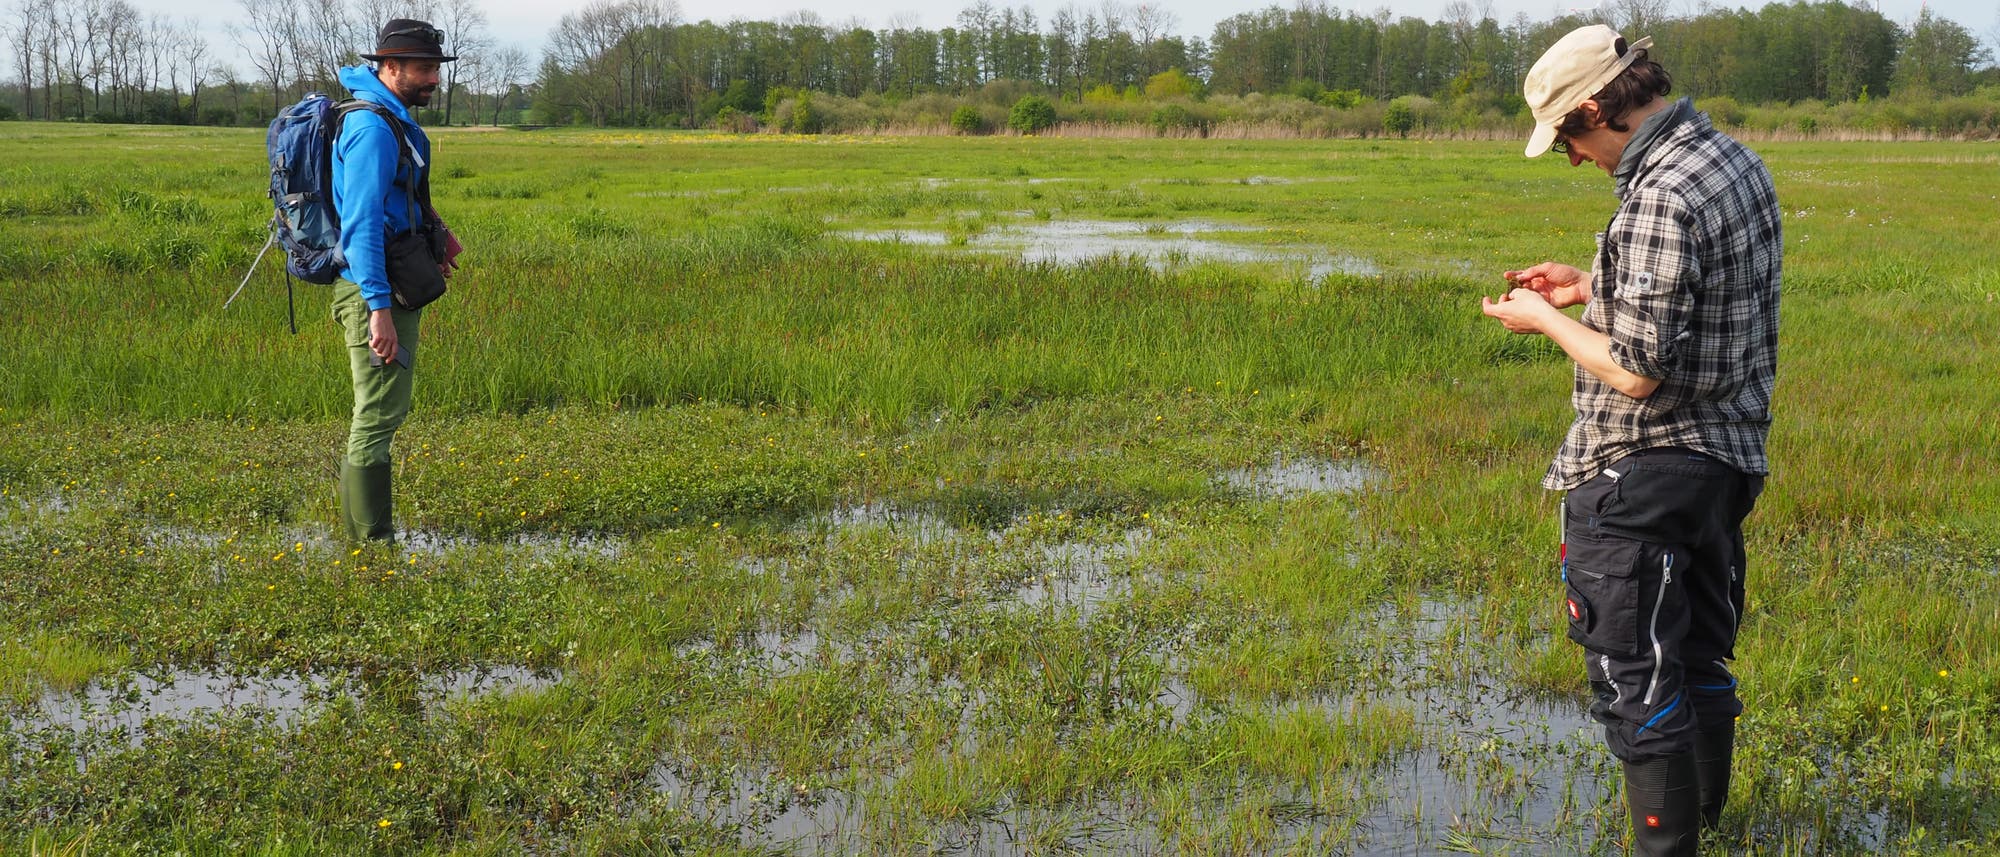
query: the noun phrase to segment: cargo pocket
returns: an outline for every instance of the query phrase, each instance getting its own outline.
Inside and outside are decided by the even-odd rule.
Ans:
[[[1635,574],[1643,551],[1641,542],[1573,530],[1569,533],[1564,571],[1564,608],[1570,638],[1591,651],[1618,657],[1634,657],[1640,653],[1640,582]]]

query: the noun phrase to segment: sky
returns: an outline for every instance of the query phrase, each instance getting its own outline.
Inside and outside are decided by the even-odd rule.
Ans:
[[[958,13],[975,0],[813,0],[678,0],[682,19],[724,22],[734,18],[774,21],[808,8],[827,24],[836,25],[859,19],[876,30],[897,23],[934,30],[955,25]],[[590,0],[479,0],[488,20],[487,31],[500,42],[521,46],[537,63],[547,35],[565,14],[585,7]],[[249,67],[240,47],[224,32],[223,23],[241,15],[241,7],[232,0],[127,0],[144,13],[200,20],[218,60],[235,59],[240,70]],[[1888,19],[1908,25],[1927,4],[1933,13],[1960,23],[1991,47],[2000,33],[2000,9],[1993,0],[1871,0]],[[1208,38],[1219,20],[1276,5],[1290,9],[1293,0],[1148,0],[1177,18],[1176,34]],[[1386,6],[1397,15],[1439,20],[1449,0],[1351,0],[1327,0],[1329,7],[1369,14]],[[1520,12],[1538,20],[1553,17],[1597,0],[1469,0],[1475,9],[1490,1],[1494,16],[1504,22]],[[1089,12],[1103,7],[1094,0],[987,0],[996,8],[1032,8],[1040,23],[1065,5]],[[1696,0],[1671,0],[1674,14],[1692,14]],[[1761,7],[1765,0],[1717,0],[1712,5]],[[1139,4],[1120,0],[1128,8]]]

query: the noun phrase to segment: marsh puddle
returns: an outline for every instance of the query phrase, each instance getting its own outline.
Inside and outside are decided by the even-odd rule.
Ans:
[[[848,854],[866,821],[859,799],[834,789],[814,790],[804,785],[773,782],[773,776],[739,776],[714,782],[690,778],[688,768],[662,761],[648,773],[648,784],[654,791],[671,796],[675,805],[689,816],[713,826],[737,829],[744,844],[751,847],[771,846],[806,854]]]
[[[887,229],[885,230],[852,230],[836,233],[838,236],[860,241],[930,246],[943,246],[949,242],[948,236],[942,232],[908,229]]]
[[[1379,670],[1359,679],[1362,689],[1270,703],[1274,711],[1301,711],[1342,722],[1359,709],[1386,707],[1411,711],[1421,745],[1371,768],[1348,770],[1312,789],[1280,782],[1224,784],[1179,807],[1201,828],[1227,825],[1247,806],[1255,804],[1272,830],[1271,851],[1283,851],[1285,842],[1314,843],[1338,853],[1413,855],[1487,848],[1592,852],[1606,846],[1588,838],[1619,827],[1605,821],[1617,771],[1582,703],[1511,692],[1457,651],[1472,630],[1466,605],[1426,600],[1406,609],[1382,607],[1373,618],[1392,627],[1359,642],[1358,655]],[[654,766],[648,783],[693,816],[735,832],[743,847],[806,854],[855,853],[907,809],[897,783],[910,772],[901,765],[867,773],[829,772],[839,787],[806,787],[761,770],[699,775],[669,758]],[[1053,848],[1132,853],[1174,853],[1178,844],[1161,838],[1157,806],[1116,790],[1111,794],[1053,807],[1025,806],[1004,795],[955,819],[925,821],[927,841],[935,853],[1004,854]],[[1049,548],[1051,562],[1086,580],[1100,574],[1117,547],[1070,545]],[[1185,668],[1172,667],[1153,697],[1182,725],[1197,715],[1198,696],[1180,675]],[[966,757],[982,742],[968,713],[982,704],[983,693],[946,680],[927,689],[966,701],[967,713],[951,754]],[[801,652],[817,641],[808,635],[760,642],[774,652]],[[1228,705],[1198,716],[1226,716]]]
[[[796,675],[811,666],[847,661],[856,656],[848,647],[832,643],[823,647],[819,633],[808,628],[786,632],[766,629],[725,639],[719,643],[712,639],[702,639],[677,645],[674,649],[676,658],[705,660],[719,667],[748,664],[757,671],[773,677]]]
[[[1126,221],[1074,220],[1005,225],[965,237],[962,244],[970,249],[1003,252],[1029,263],[1074,264],[1107,257],[1141,258],[1157,271],[1192,262],[1220,262],[1240,264],[1290,264],[1298,266],[1310,280],[1318,281],[1332,275],[1378,276],[1383,269],[1369,260],[1302,245],[1267,246],[1224,241],[1206,237],[1220,233],[1252,234],[1264,231],[1256,227],[1205,221],[1147,223]],[[845,230],[834,235],[851,239],[939,247],[955,242],[943,231],[914,229]]]
[[[560,555],[588,555],[614,560],[626,552],[627,540],[609,535],[523,532],[490,537],[407,529],[397,532],[397,546],[410,553],[434,556],[473,550],[502,550],[535,560]],[[243,538],[239,533],[224,534],[171,525],[147,527],[143,537],[144,547],[212,549],[226,547],[253,555],[270,552],[295,553],[310,550],[316,555],[348,551],[348,542],[324,530],[297,528],[282,532],[276,537]]]
[[[1260,497],[1281,499],[1311,494],[1343,494],[1359,492],[1386,477],[1386,472],[1361,459],[1332,460],[1313,458],[1291,458],[1280,456],[1263,466],[1240,468],[1224,472],[1220,479],[1230,487]]]
[[[10,494],[1,499],[21,511],[31,515],[62,516],[75,511],[77,505],[61,490],[52,490],[37,496]]]
[[[417,530],[405,530],[398,533],[399,543],[407,552],[435,555],[474,549],[499,550],[533,559],[565,555],[587,555],[605,559],[616,559],[625,553],[627,545],[626,539],[600,534],[577,534],[525,532],[491,538]]]
[[[1145,530],[1127,530],[1121,541],[1109,545],[1074,541],[1039,546],[1037,559],[1026,582],[1010,594],[1023,605],[1033,608],[1075,609],[1080,620],[1087,621],[1106,604],[1130,596],[1133,584],[1129,577],[1111,572],[1111,561],[1126,557],[1151,536]]]
[[[15,718],[16,728],[65,728],[72,731],[123,734],[134,746],[142,742],[148,720],[191,721],[205,716],[249,713],[266,714],[277,728],[289,729],[312,707],[367,687],[365,680],[312,675],[245,676],[216,671],[181,670],[159,677],[139,675],[111,684],[95,682],[78,692],[49,694],[39,699],[25,717]],[[415,700],[432,709],[451,700],[500,692],[549,687],[561,681],[560,672],[536,671],[517,666],[498,666],[424,675],[416,679]]]
[[[959,529],[939,516],[927,511],[910,509],[879,501],[837,506],[823,514],[808,518],[803,526],[809,531],[838,531],[868,528],[882,528],[895,535],[908,537],[916,544],[923,544],[950,537]]]

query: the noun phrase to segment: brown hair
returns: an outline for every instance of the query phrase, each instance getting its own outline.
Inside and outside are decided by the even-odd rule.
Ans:
[[[1639,49],[1630,65],[1590,99],[1599,105],[1598,117],[1612,130],[1621,133],[1631,130],[1622,120],[1633,110],[1671,92],[1671,78],[1661,65],[1649,59],[1649,50]],[[1578,107],[1567,115],[1555,128],[1564,139],[1588,133],[1592,125],[1584,108]],[[1625,52],[1625,41],[1621,37],[1616,44],[1620,56]]]

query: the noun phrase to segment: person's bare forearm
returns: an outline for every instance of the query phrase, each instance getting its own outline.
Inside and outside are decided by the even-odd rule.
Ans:
[[[1636,399],[1648,398],[1658,387],[1661,381],[1633,373],[1618,364],[1610,355],[1610,338],[1561,313],[1551,311],[1541,324],[1542,332],[1561,347],[1572,360],[1603,382],[1617,390]]]

